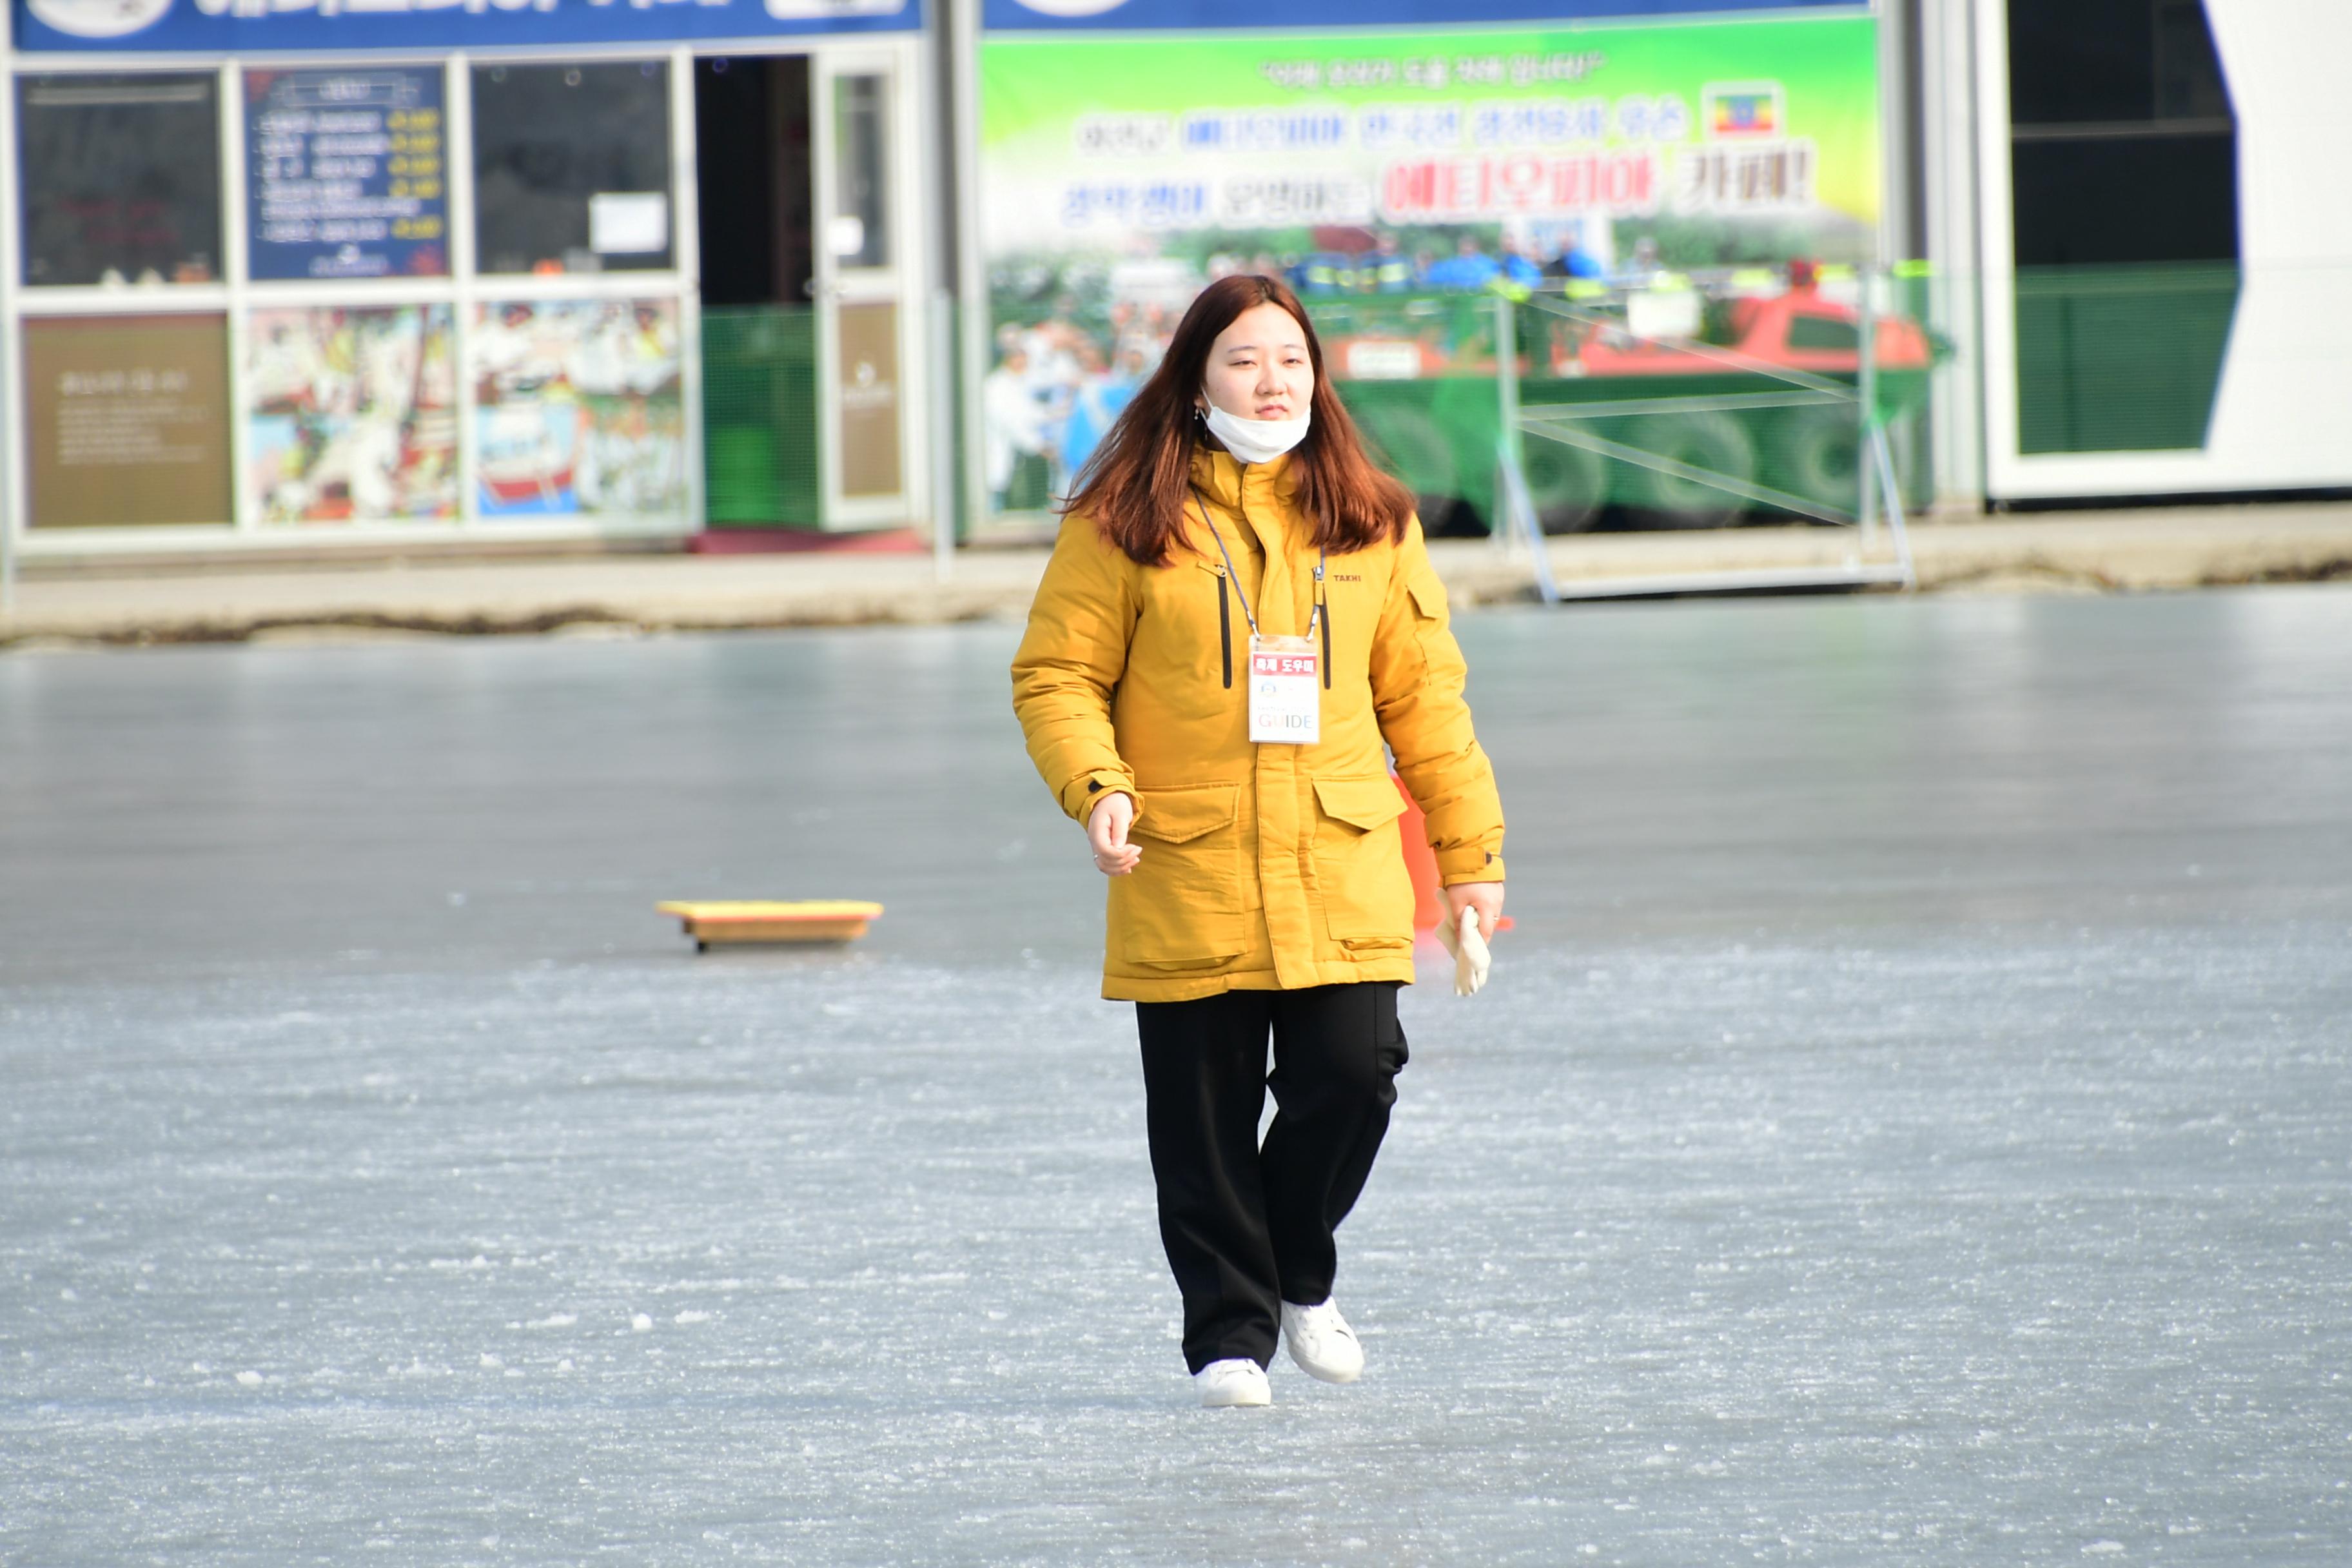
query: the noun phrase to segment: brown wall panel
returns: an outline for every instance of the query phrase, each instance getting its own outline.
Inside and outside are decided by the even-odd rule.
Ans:
[[[839,377],[842,494],[845,499],[898,495],[904,489],[899,436],[901,394],[898,334],[898,307],[891,302],[845,304],[838,308]]]
[[[30,319],[24,323],[25,388],[28,424],[29,524],[36,528],[223,524],[233,521],[227,324],[224,314]]]

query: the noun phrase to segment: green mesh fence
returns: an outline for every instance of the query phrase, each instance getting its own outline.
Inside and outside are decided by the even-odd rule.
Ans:
[[[2135,265],[2020,268],[2014,282],[2018,363],[2018,448],[2024,454],[2196,448],[2202,445],[2211,417],[2241,288],[2240,269],[2235,265]]]
[[[820,523],[816,342],[814,309],[803,305],[705,309],[701,319],[707,521],[709,527],[814,527]]]

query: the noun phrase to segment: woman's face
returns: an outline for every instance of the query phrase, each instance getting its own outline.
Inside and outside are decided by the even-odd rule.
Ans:
[[[1205,367],[1203,393],[1206,400],[1231,416],[1255,420],[1288,420],[1308,412],[1315,380],[1303,327],[1287,310],[1274,303],[1262,303],[1240,313],[1213,342]]]

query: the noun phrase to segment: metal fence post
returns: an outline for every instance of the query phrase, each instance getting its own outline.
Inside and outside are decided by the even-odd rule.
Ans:
[[[1865,264],[1856,269],[1860,293],[1858,307],[1858,421],[1856,451],[1858,485],[1857,515],[1861,551],[1866,555],[1875,546],[1878,525],[1877,490],[1874,447],[1876,437],[1876,379],[1874,363],[1876,345],[1875,268]]]
[[[1490,533],[1500,548],[1508,549],[1508,541],[1524,530],[1538,597],[1546,604],[1557,604],[1560,596],[1554,578],[1543,531],[1525,476],[1517,352],[1516,312],[1512,300],[1505,294],[1496,298],[1497,398],[1500,428],[1497,444],[1496,480],[1490,515]]]
[[[991,499],[986,481],[982,414],[983,380],[991,363],[992,307],[986,268],[982,254],[982,218],[980,153],[980,0],[956,0],[946,5],[950,158],[953,184],[953,283],[957,304],[954,318],[957,332],[953,368],[957,416],[963,426],[959,479],[959,514],[975,532],[990,516]]]
[[[1498,551],[1507,552],[1517,542],[1517,521],[1507,475],[1520,471],[1520,393],[1516,353],[1516,321],[1512,300],[1499,293],[1493,300],[1498,427],[1496,481],[1490,509],[1490,535]]]

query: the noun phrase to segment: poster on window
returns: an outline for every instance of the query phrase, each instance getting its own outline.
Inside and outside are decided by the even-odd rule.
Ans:
[[[1366,326],[1354,333],[1326,324],[1343,356],[1336,374],[1370,380],[1492,374],[1494,353],[1470,300],[1512,290],[1633,289],[1671,276],[1712,295],[1735,275],[1869,259],[1874,250],[1881,184],[1876,22],[1861,7],[1774,18],[1434,26],[1407,31],[992,34],[982,47],[982,222],[996,337],[982,399],[984,464],[996,507],[1027,510],[1065,491],[1204,282],[1234,270],[1280,274],[1316,309]]]
[[[476,392],[476,482],[478,511],[486,518],[573,515],[675,517],[686,507],[685,444],[677,306],[674,300],[492,302],[480,306],[468,342],[468,361]]]
[[[336,279],[446,275],[446,195],[441,71],[432,68],[366,68],[340,70],[249,70],[245,74],[248,147],[249,273],[257,279]]]
[[[264,524],[379,523],[454,520],[459,510],[453,320],[449,306],[418,305],[370,308],[332,307],[255,310],[250,319],[247,358],[248,461],[257,515]]]

